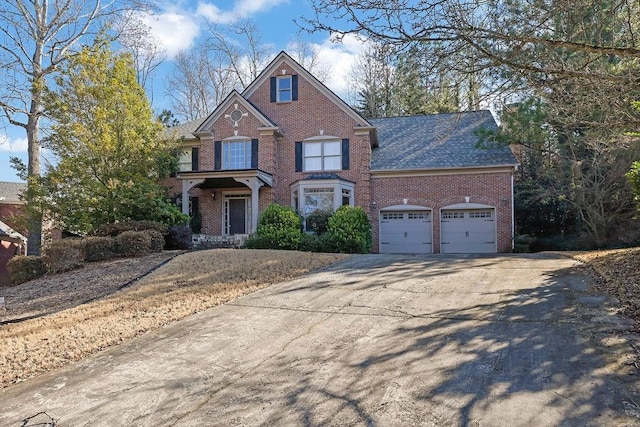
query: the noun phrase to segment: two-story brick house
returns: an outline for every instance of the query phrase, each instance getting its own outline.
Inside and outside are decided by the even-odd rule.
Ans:
[[[476,129],[497,126],[489,112],[479,112],[366,120],[283,51],[242,93],[233,91],[207,118],[172,128],[172,136],[181,138],[183,151],[180,160],[180,172],[169,183],[173,195],[179,198],[184,213],[198,213],[202,219],[202,234],[210,236],[241,236],[255,232],[260,211],[273,202],[292,207],[303,216],[317,209],[336,209],[342,205],[361,206],[370,217],[374,232],[374,252],[436,253],[441,252],[506,252],[512,249],[513,223],[513,175],[517,162],[507,147],[483,149],[477,147]]]

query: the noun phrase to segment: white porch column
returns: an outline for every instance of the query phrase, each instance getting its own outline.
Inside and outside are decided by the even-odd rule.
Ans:
[[[234,178],[236,181],[244,184],[251,189],[252,204],[251,205],[251,212],[252,216],[251,221],[251,225],[249,233],[254,233],[257,228],[259,212],[259,189],[265,185],[263,181],[256,177],[251,177],[249,178]]]
[[[189,198],[188,191],[195,186],[204,182],[204,179],[192,180],[188,180],[184,179],[186,180],[182,180],[182,203],[181,205],[182,213],[189,215]]]

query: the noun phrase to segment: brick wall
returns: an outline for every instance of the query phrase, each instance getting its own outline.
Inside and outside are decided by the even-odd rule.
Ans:
[[[374,230],[374,239],[373,248],[377,253],[379,245],[379,223],[378,218],[381,209],[391,206],[404,204],[404,199],[408,199],[406,204],[420,206],[432,209],[433,225],[433,249],[435,253],[439,253],[440,243],[440,226],[439,215],[440,209],[447,206],[466,202],[465,197],[470,197],[469,202],[492,206],[496,209],[497,248],[498,252],[511,252],[512,226],[511,173],[507,172],[482,173],[447,175],[438,175],[415,177],[372,178],[372,202],[375,202],[375,208],[372,213],[372,222]]]

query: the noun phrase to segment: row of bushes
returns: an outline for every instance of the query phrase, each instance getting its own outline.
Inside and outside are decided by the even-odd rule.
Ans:
[[[316,211],[306,218],[307,230],[313,230],[313,235],[302,232],[303,219],[290,208],[273,204],[266,208],[260,217],[255,236],[247,241],[246,247],[260,249],[283,249],[319,252],[370,253],[372,242],[371,224],[363,209],[359,207],[342,206],[336,212]]]
[[[66,239],[52,242],[43,249],[43,257],[29,256],[17,256],[10,259],[7,265],[12,283],[17,284],[32,280],[47,273],[53,274],[71,270],[82,267],[84,263],[100,261],[121,257],[135,257],[142,256],[167,249],[191,249],[191,231],[188,224],[177,226],[167,227],[161,224],[149,221],[131,221],[113,224],[107,224],[97,228],[91,237]]]

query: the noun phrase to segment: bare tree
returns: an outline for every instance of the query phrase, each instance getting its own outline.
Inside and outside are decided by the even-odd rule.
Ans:
[[[319,46],[298,40],[290,44],[287,49],[292,58],[300,64],[320,81],[324,83],[327,81],[331,73],[331,69],[328,64],[321,62],[319,54],[320,54]]]
[[[45,114],[43,103],[43,98],[46,88],[51,85],[51,78],[56,72],[61,64],[73,54],[80,44],[95,35],[103,25],[108,25],[108,21],[126,9],[130,10],[139,6],[136,2],[113,0],[66,0],[52,2],[48,0],[3,0],[0,4],[0,77],[3,82],[0,97],[0,107],[10,125],[21,127],[26,131],[28,143],[28,164],[25,171],[29,177],[39,177],[41,170],[40,163],[41,121]],[[40,254],[42,224],[40,215],[35,214],[29,219],[28,249],[31,254]]]
[[[152,76],[155,71],[167,58],[166,52],[163,51],[158,40],[153,37],[150,27],[144,23],[136,11],[131,11],[128,15],[127,19],[123,19],[117,26],[117,30],[119,34],[118,41],[126,51],[131,54],[134,68],[136,72],[137,79],[140,86],[146,89],[148,93],[151,92],[151,101],[153,101],[153,94],[152,89],[147,86],[148,79]]]
[[[206,45],[201,45],[187,51],[180,52],[176,57],[174,63],[174,68],[167,80],[166,93],[171,100],[172,110],[180,117],[187,121],[193,120],[205,117],[225,98],[232,89],[239,87],[239,81],[235,72],[224,58],[222,58],[220,52],[210,51]]]
[[[250,83],[256,79],[259,74],[266,66],[270,60],[271,50],[269,46],[262,41],[262,37],[255,23],[249,20],[240,20],[230,27],[218,27],[212,24],[209,28],[209,37],[207,42],[208,50],[217,52],[228,61],[229,65],[236,75],[242,89],[246,88]]]

